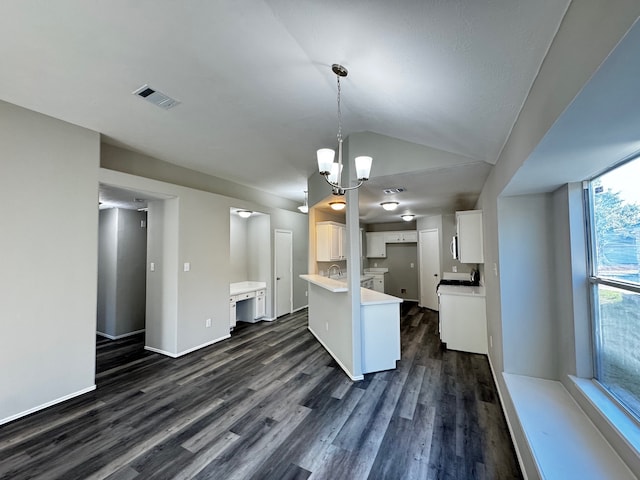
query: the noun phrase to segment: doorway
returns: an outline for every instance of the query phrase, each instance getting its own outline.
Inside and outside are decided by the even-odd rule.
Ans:
[[[275,277],[275,293],[276,301],[275,318],[291,313],[293,309],[293,293],[292,289],[293,283],[292,279],[293,247],[292,240],[293,232],[286,230],[275,230],[275,247],[274,251]]]
[[[419,233],[419,241],[418,245],[420,270],[420,306],[428,308],[432,310],[438,311],[438,307],[437,286],[440,279],[440,254],[439,229],[432,229],[430,230],[421,230]]]

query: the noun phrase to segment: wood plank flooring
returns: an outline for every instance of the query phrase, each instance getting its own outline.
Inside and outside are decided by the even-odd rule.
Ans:
[[[320,344],[308,333],[306,309],[271,323],[239,324],[230,339],[177,359],[145,351],[141,334],[117,341],[97,339],[97,390],[0,427],[0,478],[5,479],[308,479],[522,479],[485,356],[449,351],[442,347],[437,336],[437,313],[403,303],[402,329],[402,358],[396,370],[366,375],[362,382],[351,382]]]

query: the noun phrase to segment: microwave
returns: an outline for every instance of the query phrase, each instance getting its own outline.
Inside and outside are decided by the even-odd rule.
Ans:
[[[453,236],[450,246],[450,251],[454,259],[458,260],[459,258],[459,247],[458,236],[456,235],[457,236]]]

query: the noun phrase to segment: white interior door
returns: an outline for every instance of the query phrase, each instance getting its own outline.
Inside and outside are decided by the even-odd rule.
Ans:
[[[438,311],[438,299],[436,290],[440,277],[440,249],[438,229],[422,230],[419,233],[419,245],[420,279],[420,306]]]
[[[292,294],[292,232],[283,230],[275,230],[275,269],[276,317],[291,313],[293,309]]]

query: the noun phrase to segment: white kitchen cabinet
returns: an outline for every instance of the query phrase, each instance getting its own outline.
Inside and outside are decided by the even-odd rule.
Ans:
[[[417,231],[413,230],[408,230],[406,231],[396,231],[384,232],[385,243],[417,243]]]
[[[487,335],[484,287],[439,286],[439,313],[441,342],[446,343],[448,349],[474,353],[487,354]]]
[[[230,329],[231,329],[235,328],[237,320],[236,311],[236,297],[234,296],[230,296],[230,300],[229,304],[230,308],[229,315],[230,325]]]
[[[338,261],[346,259],[346,226],[335,222],[328,221],[326,222],[320,222],[316,223],[316,260],[325,262],[328,261]]]
[[[373,285],[372,289],[378,292],[385,293],[385,285],[384,274],[380,274],[378,275],[374,275],[373,278]]]
[[[385,232],[368,232],[366,234],[367,258],[386,258],[386,251]]]
[[[266,295],[265,297],[266,290],[260,290],[256,292],[255,303],[255,310],[254,319],[258,319],[264,317],[266,313],[266,305],[265,301]]]
[[[483,252],[483,231],[482,210],[472,210],[470,211],[464,211],[456,212],[456,217],[458,244],[458,260],[462,263],[484,263]]]

